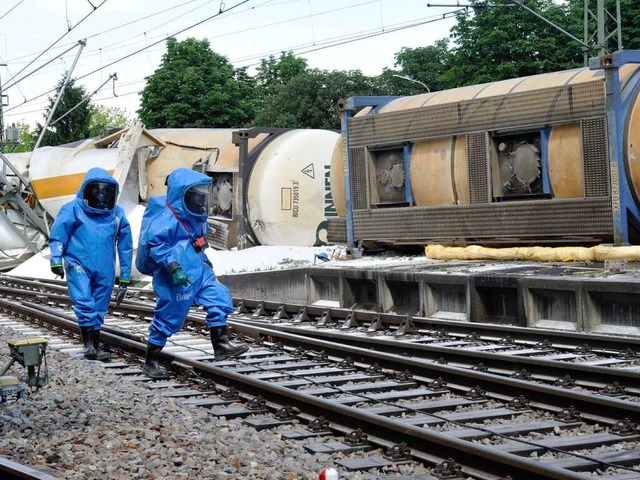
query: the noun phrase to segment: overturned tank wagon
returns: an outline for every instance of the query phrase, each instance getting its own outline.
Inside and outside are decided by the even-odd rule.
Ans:
[[[243,242],[242,246],[259,245],[312,246],[326,242],[326,216],[332,214],[328,181],[331,154],[339,137],[339,133],[322,130],[258,129],[243,130],[221,129],[147,129],[139,122],[129,128],[104,137],[57,147],[42,147],[33,152],[28,170],[29,181],[39,201],[50,216],[54,218],[62,205],[72,199],[89,169],[98,166],[107,169],[121,185],[118,204],[125,208],[136,240],[144,206],[149,197],[166,194],[165,178],[176,168],[184,167],[195,169],[211,177],[213,182],[209,216],[210,231],[209,240],[211,245],[220,249],[232,248]]]
[[[640,240],[640,103],[640,51],[625,51],[590,59],[589,67],[405,97],[352,97],[342,102],[342,141],[333,152],[331,175],[332,194],[338,216],[328,219],[329,241],[351,243],[374,242],[391,245],[440,243],[450,245],[471,243],[491,246],[543,244],[592,245],[603,243],[626,244]]]

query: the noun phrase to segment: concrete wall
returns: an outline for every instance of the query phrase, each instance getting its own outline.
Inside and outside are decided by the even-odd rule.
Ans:
[[[538,263],[519,265],[513,263],[489,265],[483,263],[445,266],[441,264],[412,265],[408,268],[360,268],[325,266],[283,271],[262,272],[219,277],[230,287],[234,297],[283,303],[320,304],[431,317],[461,321],[495,323],[542,328],[605,333],[640,335],[640,281],[634,270],[613,275],[601,268],[561,266]]]

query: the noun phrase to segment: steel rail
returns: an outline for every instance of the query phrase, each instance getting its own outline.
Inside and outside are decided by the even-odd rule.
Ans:
[[[234,328],[238,333],[254,338],[265,337],[296,349],[300,345],[315,347],[335,356],[346,357],[368,364],[377,363],[394,370],[401,371],[409,370],[415,375],[421,375],[427,378],[442,378],[448,383],[462,386],[469,388],[477,386],[485,390],[494,392],[499,396],[517,397],[522,396],[544,408],[559,411],[570,405],[574,407],[586,417],[598,422],[611,424],[625,417],[636,423],[640,423],[640,409],[637,403],[591,392],[586,393],[548,385],[543,385],[509,377],[503,377],[487,373],[407,357],[403,355],[373,351],[369,349],[325,341],[254,325],[245,325],[240,322],[234,322]],[[76,322],[49,308],[36,305],[17,305],[0,298],[0,306],[6,305],[26,313],[47,315],[47,319],[58,326],[76,332],[80,332]],[[127,334],[118,329],[104,326],[102,337],[107,343],[123,347],[132,348],[130,343],[121,344],[123,340],[135,342],[133,350],[141,353],[145,348],[139,336]]]
[[[296,304],[245,299],[234,299],[234,303],[237,307],[241,305],[247,310],[246,316],[252,316],[251,310],[256,310],[260,305],[272,315],[267,314],[263,318],[271,318],[281,307],[289,317],[294,317],[304,308],[308,316],[319,318],[328,312],[332,319],[332,323],[339,323],[345,320],[351,314],[354,321],[362,325],[369,325],[373,322],[379,320],[384,327],[391,328],[397,327],[410,318],[416,328],[433,331],[444,330],[447,334],[465,336],[473,332],[481,336],[499,339],[510,335],[514,340],[534,344],[541,342],[551,337],[557,340],[556,347],[581,347],[587,343],[594,349],[606,351],[619,350],[622,339],[626,346],[640,349],[640,336],[622,335],[609,335],[594,333],[571,332],[559,330],[552,331],[526,327],[468,321],[448,320],[425,316],[375,312],[368,310]],[[239,316],[237,311],[233,316]]]
[[[394,370],[401,371],[409,370],[415,375],[421,375],[428,378],[442,378],[449,384],[465,385],[470,387],[478,386],[486,391],[515,398],[522,396],[550,410],[561,410],[572,404],[583,416],[600,422],[609,423],[626,417],[636,423],[640,422],[640,410],[638,403],[589,392],[585,393],[558,387],[530,382],[508,377],[503,377],[487,373],[412,358],[401,355],[377,352],[364,348],[330,342],[252,325],[241,325],[237,321],[235,327],[237,332],[249,336],[261,335],[273,342],[278,342],[294,348],[300,345],[312,346],[334,356],[349,357],[353,360],[368,364],[377,363]]]
[[[425,429],[343,405],[275,384],[255,379],[205,362],[194,360],[165,352],[163,357],[205,373],[218,382],[239,387],[243,391],[260,392],[261,396],[279,403],[286,401],[300,410],[317,415],[319,409],[332,413],[332,420],[344,424],[375,431],[386,439],[403,442],[410,448],[425,455],[435,455],[439,458],[455,458],[458,463],[475,466],[490,471],[492,475],[510,475],[518,479],[522,474],[531,479],[585,479],[590,477],[533,460],[502,452],[498,450],[455,438],[439,432]],[[384,360],[387,367],[393,362],[405,366],[413,366],[415,362],[406,362],[394,355],[384,354],[375,355],[358,348],[333,345],[327,342],[261,328],[254,327],[256,333],[284,343],[312,345],[327,350],[358,355],[368,359]],[[60,327],[69,328],[74,322],[60,318],[56,314],[46,312],[44,308],[34,308],[0,299],[0,305],[17,310],[25,315],[35,315],[43,317]],[[124,349],[140,352],[146,347],[139,342],[106,331],[103,338],[109,343]],[[474,381],[504,387],[506,378],[496,380],[495,376],[472,372]],[[437,373],[448,373],[449,378],[456,375],[457,369],[440,365],[430,365],[429,371],[434,367]],[[601,408],[609,408],[608,413],[614,411],[613,406],[620,407],[624,402],[609,401],[599,402]],[[530,386],[514,380],[505,383],[512,387],[519,386],[532,391]],[[546,388],[544,394],[552,393]],[[574,396],[573,401],[580,396]]]
[[[347,342],[352,345],[359,344],[367,348],[389,353],[393,353],[435,360],[443,358],[449,363],[481,364],[485,367],[505,371],[511,370],[516,374],[518,369],[528,374],[547,377],[547,381],[558,380],[561,386],[567,375],[574,381],[582,382],[583,386],[594,390],[615,386],[622,387],[628,394],[636,394],[640,388],[640,375],[637,371],[594,366],[578,363],[551,361],[540,358],[529,357],[488,352],[475,352],[461,349],[434,346],[405,341],[401,342],[378,338],[371,336],[348,335],[321,330],[304,329],[303,335],[335,341]],[[15,288],[2,286],[0,290],[17,295],[32,296],[42,301],[43,295],[56,301],[70,305],[70,301],[67,296],[56,294],[45,294],[39,291],[20,290]],[[128,302],[122,304],[119,310],[139,315],[142,311],[149,316],[153,316],[153,306]],[[301,334],[297,327],[271,324],[265,327],[295,334]],[[260,320],[253,320],[236,317],[228,322],[233,327],[239,322],[264,327]],[[195,325],[205,326],[202,317],[192,313],[185,320]],[[58,286],[55,290],[64,291],[67,289]],[[110,327],[104,326],[103,331],[110,332]],[[36,285],[41,286],[38,282],[29,282]]]
[[[524,380],[506,377],[496,377],[505,383],[499,388],[502,392],[514,396],[523,395],[533,401],[547,405],[548,395],[562,395],[576,396],[572,405],[586,415],[590,415],[595,419],[603,420],[598,413],[602,410],[601,402],[606,405],[606,399],[621,401],[604,395],[598,395],[591,392],[585,394],[561,387],[545,386],[554,390],[548,393],[540,393],[541,386],[535,383],[528,391],[522,392],[520,387],[515,385],[531,383]],[[474,378],[478,375],[493,378],[497,376],[477,371],[446,365],[442,365],[414,358],[406,358],[406,352],[399,354],[389,353],[390,357],[383,360],[395,364],[394,369],[401,371],[410,367],[414,369],[419,367],[426,368],[431,372],[425,376],[434,375],[433,369],[455,369],[457,373],[449,382],[468,384],[470,378]],[[367,362],[381,361],[386,352],[373,352],[368,348],[359,348],[343,344],[341,352],[339,346],[332,342],[328,342],[318,339],[322,348],[331,349],[338,355],[359,355]],[[245,322],[236,320],[228,322],[235,330],[250,336],[256,336],[256,332],[268,332],[269,336],[273,336],[278,330],[270,327],[258,326],[253,324],[249,325]],[[628,416],[636,418],[635,422],[640,421],[640,412],[633,410],[639,410],[635,402],[625,402],[630,405],[622,408],[629,410]],[[127,307],[138,314],[141,310],[150,315],[154,312],[152,306],[138,305],[136,310],[133,306]],[[69,316],[65,327],[79,334],[79,327]],[[190,314],[186,320],[198,325],[204,325],[203,319],[197,316]],[[523,358],[517,359],[511,358],[505,359],[503,355],[502,363],[524,362]],[[440,355],[462,355],[454,349],[447,349]],[[119,330],[104,326],[103,333],[119,334]],[[401,348],[408,350],[416,346],[402,341]],[[483,362],[489,359],[487,352],[483,352],[478,358]],[[640,376],[637,372],[631,372],[631,376],[625,375],[624,379],[633,379],[633,375]],[[479,385],[488,390],[492,388],[490,382]],[[499,361],[494,354],[492,362],[495,366],[499,365]],[[535,365],[534,359],[528,358],[529,365]],[[292,338],[303,338],[296,334],[291,333]],[[566,408],[566,400],[564,405],[560,404],[556,408]],[[581,369],[571,369],[573,374]],[[445,372],[441,372],[436,375],[445,376]],[[40,309],[36,304],[31,308]],[[288,332],[279,332],[284,336]],[[610,369],[617,373],[619,369]],[[597,402],[597,406],[593,406],[593,402]],[[307,338],[310,332],[305,332]],[[311,341],[310,337],[304,340]],[[623,417],[622,412],[618,417]]]
[[[525,369],[528,373],[560,379],[569,374],[573,380],[589,384],[599,383],[603,386],[617,382],[628,389],[636,389],[636,394],[640,394],[640,371],[634,370],[591,366],[587,364],[548,360],[543,357],[533,357],[513,355],[497,352],[464,350],[464,347],[456,348],[433,345],[398,339],[381,338],[375,336],[336,331],[331,329],[317,329],[275,323],[266,325],[259,320],[235,318],[234,322],[268,328],[279,331],[353,345],[378,351],[417,358],[432,360],[443,358],[449,363],[460,363],[468,365],[477,365],[481,363],[484,367],[509,371],[515,373],[519,370]]]
[[[2,479],[7,480],[16,480],[20,479],[25,480],[55,480],[58,478],[30,467],[26,465],[15,462],[6,458],[0,457],[0,471]]]
[[[328,313],[334,323],[342,322],[351,315],[355,321],[362,325],[369,325],[378,319],[384,327],[393,329],[398,327],[409,318],[417,328],[432,331],[444,330],[447,334],[465,336],[475,332],[483,339],[500,339],[509,336],[517,342],[523,342],[533,345],[553,337],[555,348],[578,348],[588,344],[594,351],[613,352],[620,351],[622,342],[625,347],[640,350],[640,336],[622,335],[610,335],[594,333],[571,332],[559,330],[550,331],[527,327],[441,319],[416,315],[410,316],[392,313],[381,313],[372,311],[333,307],[233,298],[236,308],[242,305],[249,311],[257,309],[260,305],[270,313],[263,318],[268,319],[281,309],[290,317],[294,317],[304,308],[308,316],[319,318]],[[2,280],[17,282],[37,288],[53,288],[61,292],[67,292],[63,281],[33,280],[1,274],[0,279],[0,293],[4,287],[1,283]],[[128,297],[122,304],[120,310],[126,311],[130,308],[143,306]],[[154,292],[132,288],[128,290],[133,294],[155,296]],[[231,315],[232,319],[244,317],[236,312]],[[23,290],[24,295],[30,294],[28,290]],[[198,318],[191,315],[190,320]],[[251,316],[251,312],[243,316]]]

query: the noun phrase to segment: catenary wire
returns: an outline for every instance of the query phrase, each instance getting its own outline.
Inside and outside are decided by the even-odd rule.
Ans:
[[[315,13],[314,16],[329,14],[348,9],[355,8],[377,2],[378,0],[366,0],[355,4]],[[308,19],[310,15],[306,15],[275,22],[268,23],[252,28],[253,31],[260,29],[272,27],[288,23],[300,21]],[[145,43],[146,49],[158,43],[150,44],[147,42],[160,38],[161,41],[166,39],[167,35],[161,36],[149,37],[145,36],[151,31],[171,22],[167,22],[147,30],[142,34],[146,37],[139,41],[133,42],[133,44],[143,42]],[[140,36],[140,34],[135,35],[112,44],[107,48],[95,50],[93,52],[101,51],[106,52],[123,48],[130,45],[116,46]],[[246,33],[246,29],[241,29],[207,38],[214,39],[219,39],[224,37]],[[272,0],[269,0],[262,4],[232,13],[228,16],[244,13],[256,8],[260,8],[266,6]],[[91,52],[89,55],[85,55],[84,58],[92,56]],[[43,73],[52,73],[51,69]],[[184,14],[192,12],[192,10]],[[83,66],[81,61],[80,66]]]
[[[463,10],[454,10],[440,15],[436,18],[430,17],[425,20],[405,25],[401,24],[395,27],[389,27],[381,31],[370,32],[350,38],[338,37],[334,43],[318,46],[299,52],[303,54],[315,51],[342,45],[369,38],[396,32],[402,30],[440,21],[444,20]],[[29,103],[39,98],[55,91],[55,89],[52,89],[28,100],[20,105],[5,110],[5,116],[19,115],[17,113],[6,115],[10,111],[23,106],[25,103]],[[240,62],[262,58],[269,55],[269,53],[262,53],[257,55],[236,60],[232,62]],[[280,49],[277,51],[297,51],[309,47],[309,45],[296,46],[298,47]],[[124,58],[118,60],[87,74],[77,78],[76,80],[83,78],[119,61],[123,60]],[[128,92],[123,94],[119,94],[118,97],[127,96],[138,92]],[[19,113],[23,115],[25,114],[38,112],[33,110]],[[102,101],[111,99],[111,97],[96,99],[96,101]],[[259,65],[259,63],[252,63],[244,67]],[[142,82],[143,80],[126,83],[129,84]],[[127,56],[127,58],[133,55],[140,52],[136,52]],[[149,47],[153,46],[159,42],[154,44],[150,44]]]
[[[17,7],[22,3],[23,3],[24,0],[20,0],[18,3],[11,8],[5,13],[0,17],[0,21],[1,20]]]
[[[79,25],[91,15],[99,8],[109,0],[103,0],[98,6],[94,6],[92,11],[87,14],[82,19],[56,40],[48,47],[39,54],[31,61],[21,69],[18,73],[8,80],[10,82],[18,75],[28,68],[31,65],[39,58],[52,48],[52,47]]]

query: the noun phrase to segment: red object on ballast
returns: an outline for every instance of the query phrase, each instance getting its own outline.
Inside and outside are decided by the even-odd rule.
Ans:
[[[338,474],[336,470],[332,468],[325,468],[320,472],[319,476],[319,480],[338,480]]]

